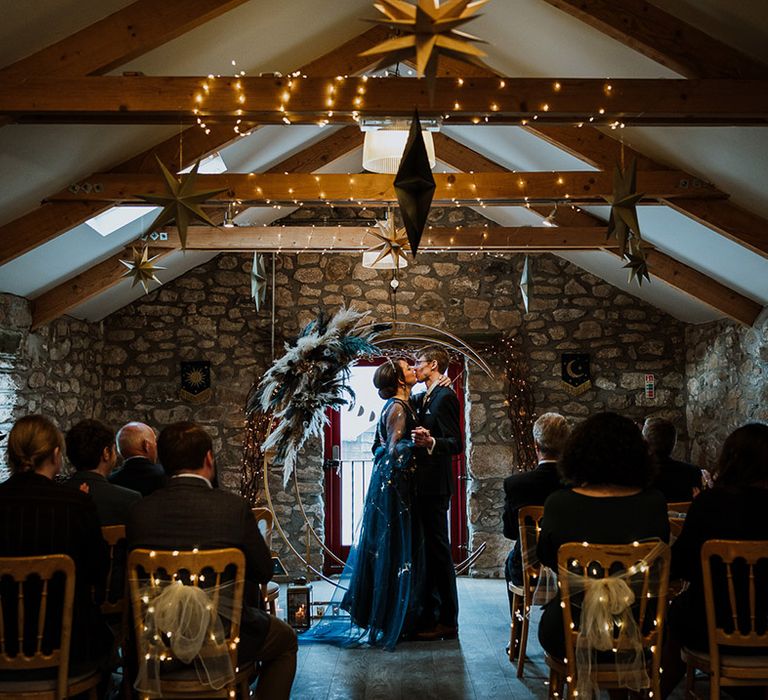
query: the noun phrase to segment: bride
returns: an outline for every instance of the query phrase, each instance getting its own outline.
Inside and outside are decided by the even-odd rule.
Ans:
[[[350,643],[365,642],[392,650],[402,636],[411,632],[418,619],[424,575],[423,556],[423,540],[418,521],[412,510],[415,499],[415,466],[411,433],[416,428],[416,418],[409,404],[410,390],[417,380],[413,369],[405,359],[389,360],[375,371],[373,382],[381,398],[386,399],[378,424],[374,448],[374,464],[356,544],[351,549],[340,583],[342,589],[317,625],[301,637]],[[349,613],[349,618],[327,613],[339,608]]]

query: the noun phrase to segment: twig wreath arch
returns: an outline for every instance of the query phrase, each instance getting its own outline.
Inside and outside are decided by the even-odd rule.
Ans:
[[[299,451],[309,437],[319,436],[326,420],[325,412],[328,407],[337,409],[354,401],[355,397],[347,382],[351,368],[360,358],[374,354],[384,345],[406,341],[416,341],[439,345],[457,352],[492,378],[493,373],[482,357],[460,338],[439,328],[416,322],[398,320],[390,323],[361,323],[368,313],[342,307],[332,318],[322,313],[305,327],[293,345],[286,344],[286,353],[272,365],[249,400],[246,411],[249,415],[258,410],[275,418],[261,446],[263,458],[262,472],[266,502],[273,515],[274,526],[289,549],[302,563],[307,570],[335,586],[341,586],[311,564],[294,546],[284,530],[274,509],[269,482],[269,463],[275,455],[284,462],[283,481],[285,487],[292,476],[297,503],[308,531],[327,555],[343,566],[343,561],[329,549],[312,525],[304,507],[295,466]],[[471,555],[454,567],[459,575],[473,565],[486,549],[486,543],[482,543]],[[441,337],[424,336],[418,333],[425,328]],[[392,332],[389,337],[379,337],[383,332]]]

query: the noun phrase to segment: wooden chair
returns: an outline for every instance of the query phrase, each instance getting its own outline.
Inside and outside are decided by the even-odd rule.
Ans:
[[[517,678],[523,678],[529,628],[529,616],[541,566],[534,556],[544,510],[542,506],[526,506],[518,510],[518,521],[522,558],[523,586],[517,586],[510,582],[509,589],[513,594],[513,614],[510,629],[510,644],[509,659],[512,664],[517,657]]]
[[[272,552],[272,540],[274,524],[274,516],[271,510],[265,507],[253,507],[252,511],[264,539],[268,547]],[[262,598],[270,614],[276,616],[277,614],[277,601],[279,597],[279,585],[273,581],[261,585],[261,591]]]
[[[92,700],[97,698],[97,687],[102,678],[101,671],[94,670],[72,678],[68,675],[75,585],[75,566],[71,557],[61,554],[47,556],[0,558],[0,579],[3,585],[4,599],[0,604],[0,671],[52,670],[57,676],[49,680],[0,681],[0,698],[48,698],[59,700],[88,691]],[[47,609],[48,600],[53,597],[51,581],[56,577],[55,587],[63,585],[62,609],[60,613],[60,637],[50,650],[43,650],[44,632],[52,622],[53,613]],[[36,624],[29,625],[29,619],[37,617]],[[15,609],[9,609],[11,600],[16,603]]]
[[[646,654],[646,668],[654,698],[660,698],[660,664],[670,562],[670,547],[657,542],[622,545],[602,545],[582,543],[568,543],[561,545],[558,551],[558,569],[567,569],[570,573],[587,578],[603,578],[619,571],[625,571],[648,557],[656,549],[654,560],[646,567],[640,567],[637,574],[626,581],[635,594],[636,602],[631,609],[640,633],[641,644]],[[568,575],[558,577],[558,584],[561,591],[566,658],[562,660],[545,655],[545,660],[550,669],[549,698],[563,697],[564,688],[567,682],[570,696],[574,696],[578,672],[576,661],[576,643],[581,621],[573,612],[579,607],[584,596],[572,591]],[[592,666],[592,680],[602,689],[615,689],[620,687],[615,663],[599,663]],[[655,605],[647,605],[650,599],[655,599]]]
[[[740,541],[710,540],[703,544],[701,552],[706,616],[709,642],[709,654],[684,648],[682,654],[687,666],[686,681],[686,697],[694,697],[695,669],[710,675],[710,699],[720,698],[720,686],[768,685],[768,544],[764,541]],[[746,656],[724,653],[720,646],[748,648],[761,651],[762,655]],[[723,609],[717,610],[715,590],[720,594],[717,599]]]
[[[109,567],[104,594],[104,600],[99,604],[103,615],[114,618],[126,616],[128,607],[127,591],[125,589],[125,557],[128,549],[121,549],[126,546],[126,529],[124,525],[114,525],[101,527],[102,536],[109,548]]]
[[[128,578],[138,658],[142,660],[149,651],[160,651],[169,659],[173,659],[172,651],[161,639],[150,644],[162,644],[164,649],[150,649],[144,637],[145,614],[155,591],[158,595],[169,580],[177,579],[186,585],[210,587],[215,590],[223,583],[233,582],[233,595],[228,613],[232,619],[226,623],[226,637],[219,648],[229,654],[235,677],[233,682],[218,690],[200,682],[194,665],[162,674],[158,685],[162,698],[188,698],[235,697],[238,687],[243,699],[249,698],[249,677],[254,671],[253,663],[238,666],[237,649],[244,590],[245,560],[242,550],[234,549],[179,551],[156,551],[138,549],[130,552],[128,559]],[[218,593],[211,595],[212,615],[218,615],[220,601]]]
[[[682,502],[672,502],[667,504],[667,509],[669,513],[680,513],[687,514],[689,509],[691,505],[691,501],[686,501]]]

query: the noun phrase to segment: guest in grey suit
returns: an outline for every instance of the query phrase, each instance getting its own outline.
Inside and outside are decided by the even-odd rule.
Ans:
[[[128,512],[133,505],[141,499],[141,493],[109,483],[107,478],[115,466],[117,457],[114,431],[99,420],[87,419],[78,423],[69,430],[66,436],[66,450],[68,459],[76,470],[75,474],[67,481],[68,485],[90,494],[96,506],[102,526],[113,525],[123,525],[127,522]]]
[[[248,503],[241,497],[221,489],[212,489],[215,467],[211,436],[200,426],[189,422],[170,424],[158,436],[158,452],[160,461],[170,478],[167,485],[141,500],[131,511],[127,531],[130,549],[143,548],[170,550],[232,548],[243,550],[246,562],[246,596],[240,634],[239,656],[241,660],[258,660],[262,663],[256,693],[258,700],[288,700],[296,668],[297,641],[295,632],[286,623],[262,611],[259,584],[268,582],[272,575],[271,555],[261,535]]]

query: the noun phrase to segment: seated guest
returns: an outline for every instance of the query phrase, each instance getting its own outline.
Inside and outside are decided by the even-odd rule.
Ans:
[[[594,415],[576,426],[565,445],[558,466],[562,480],[571,489],[555,491],[546,501],[537,550],[539,561],[556,571],[559,545],[570,542],[587,542],[597,544],[622,544],[658,538],[666,542],[669,538],[669,526],[666,502],[659,490],[646,488],[652,479],[652,466],[640,429],[629,419],[614,413],[607,412]],[[539,626],[539,639],[543,648],[554,657],[561,659],[566,655],[559,595],[545,606]]]
[[[647,442],[649,451],[656,464],[656,477],[652,485],[664,494],[668,502],[682,502],[691,501],[700,490],[702,483],[702,474],[700,469],[693,465],[672,459],[671,455],[676,443],[677,433],[673,424],[668,420],[661,418],[648,418],[643,425],[643,436]]]
[[[119,453],[124,461],[122,467],[111,474],[109,479],[111,483],[140,492],[144,497],[166,484],[166,475],[163,469],[157,462],[157,441],[154,431],[144,423],[138,422],[130,422],[123,426],[117,433],[117,445]]]
[[[262,700],[288,700],[296,666],[297,641],[295,632],[287,624],[259,609],[261,602],[259,584],[269,582],[273,569],[270,553],[262,537],[249,505],[243,498],[227,491],[212,488],[215,467],[211,437],[201,426],[187,422],[168,425],[160,434],[158,441],[159,458],[170,478],[167,485],[144,498],[131,510],[127,531],[129,547],[169,550],[211,549],[229,547],[242,550],[246,560],[246,598],[240,632],[239,656],[241,660],[259,660],[261,665],[256,697]]]
[[[557,462],[570,430],[566,419],[558,413],[545,413],[537,419],[533,426],[533,436],[538,465],[534,470],[511,475],[504,480],[505,506],[503,517],[504,537],[516,541],[506,560],[505,575],[507,581],[519,586],[523,584],[521,543],[519,538],[518,513],[520,508],[530,505],[543,505],[548,496],[554,491],[562,487],[557,467]],[[512,595],[508,588],[511,614],[512,612]]]
[[[713,539],[738,540],[768,540],[768,425],[753,423],[737,428],[725,441],[713,475],[714,486],[698,495],[691,505],[681,532],[672,549],[671,577],[690,581],[689,589],[674,600],[669,613],[669,636],[665,654],[665,683],[661,689],[670,692],[681,678],[684,668],[680,660],[679,649],[681,645],[702,651],[708,651],[708,643],[700,549],[705,541]],[[768,580],[756,580],[757,590],[766,590]],[[715,590],[716,608],[719,596],[728,593]],[[735,648],[728,653],[743,653],[744,649]],[[756,576],[760,576],[760,567],[756,567]],[[740,590],[736,580],[736,590]]]
[[[86,419],[73,426],[66,434],[66,454],[76,472],[66,483],[89,494],[95,503],[102,526],[123,524],[127,522],[128,510],[142,497],[139,492],[109,483],[107,479],[117,460],[114,431],[98,420]]]
[[[51,421],[41,415],[29,415],[17,421],[8,436],[7,445],[8,462],[13,475],[0,486],[0,510],[3,526],[0,530],[0,557],[19,557],[65,553],[75,561],[76,575],[70,657],[70,674],[77,674],[92,669],[107,659],[112,643],[111,634],[92,599],[91,586],[103,585],[109,566],[107,546],[102,537],[97,511],[92,498],[77,490],[68,488],[53,481],[61,468],[64,443],[61,434]],[[61,599],[52,583],[46,603],[50,620],[61,615]],[[0,588],[6,620],[13,619],[16,598],[5,587],[5,581]],[[2,672],[4,679],[20,678],[19,673],[39,678],[43,671]],[[58,640],[59,631],[55,625],[46,625],[46,638]]]

